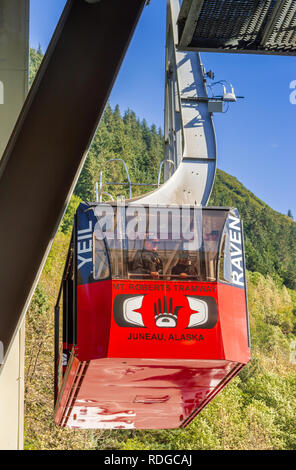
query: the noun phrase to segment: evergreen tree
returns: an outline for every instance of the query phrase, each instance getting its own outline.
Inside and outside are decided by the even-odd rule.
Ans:
[[[289,209],[287,214],[289,218],[290,217],[292,220],[293,218],[292,211]]]
[[[33,82],[43,59],[43,54],[41,48],[40,44],[38,50],[36,50],[33,48],[30,49],[30,58],[29,77],[29,86],[31,86]]]

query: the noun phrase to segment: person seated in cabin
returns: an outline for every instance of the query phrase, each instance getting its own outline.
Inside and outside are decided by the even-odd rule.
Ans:
[[[212,230],[211,232],[207,233],[204,235],[204,239],[205,241],[218,242],[219,240],[220,234],[219,230]]]
[[[192,263],[188,252],[184,251],[182,251],[179,255],[179,259],[177,263],[172,269],[171,275],[172,274],[173,275],[172,280],[180,280],[183,278],[196,278],[198,277],[198,273],[196,267],[192,265]]]
[[[150,275],[154,279],[159,279],[160,275],[163,271],[163,265],[162,261],[157,252],[158,243],[158,239],[154,238],[155,239],[145,239],[143,250],[138,250],[131,264],[131,272],[134,274],[138,273],[141,274]]]

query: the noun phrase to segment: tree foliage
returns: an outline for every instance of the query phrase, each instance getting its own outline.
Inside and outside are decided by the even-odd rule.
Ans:
[[[247,269],[271,276],[276,280],[283,283],[288,287],[296,290],[296,223],[289,217],[273,210],[244,187],[237,179],[222,171],[218,170],[215,184],[211,199],[210,204],[220,206],[230,206],[237,207],[242,218],[244,227],[246,259]]]
[[[118,105],[113,111],[109,103],[108,103],[97,131],[77,185],[75,189],[75,194],[84,200],[91,201],[95,200],[95,183],[99,181],[101,171],[104,185],[102,191],[111,193],[114,199],[119,196],[129,197],[129,186],[112,186],[105,184],[111,182],[126,183],[128,182],[123,163],[119,161],[107,163],[110,159],[122,159],[126,163],[131,181],[135,183],[156,183],[157,179],[159,163],[163,157],[163,138],[161,130],[157,130],[154,125],[149,127],[144,119],[141,123],[133,111],[127,110],[122,117]],[[152,187],[133,187],[133,197],[151,189]]]
[[[30,49],[30,62],[29,81],[29,85],[31,86],[35,78],[39,68],[43,59],[43,55],[40,45],[37,51],[35,48]]]

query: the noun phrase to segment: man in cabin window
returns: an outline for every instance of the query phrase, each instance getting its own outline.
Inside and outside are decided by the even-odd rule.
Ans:
[[[172,269],[172,275],[176,276],[171,279],[176,280],[190,277],[191,279],[195,277],[197,279],[198,275],[196,267],[192,265],[192,263],[189,255],[186,251],[182,251],[179,255],[179,259],[177,263]]]
[[[158,239],[154,238],[155,239],[146,239],[144,243],[144,247],[142,250],[138,250],[132,263],[131,270],[132,273],[136,273],[148,275],[155,279],[159,279],[160,275],[163,271],[163,264],[157,252],[158,244]]]

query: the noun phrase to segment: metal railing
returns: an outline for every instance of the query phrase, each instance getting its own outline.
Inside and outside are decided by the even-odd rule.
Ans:
[[[171,160],[162,160],[159,166],[157,183],[136,183],[132,182],[129,173],[126,163],[123,159],[119,158],[113,158],[105,162],[105,166],[112,162],[122,162],[125,172],[127,178],[127,182],[109,181],[103,182],[103,170],[100,171],[99,178],[99,182],[95,182],[95,188],[96,202],[102,202],[103,198],[103,194],[109,197],[111,201],[114,201],[114,198],[111,193],[103,191],[103,186],[129,186],[129,196],[131,200],[133,196],[133,187],[146,187],[150,186],[151,187],[158,188],[161,184],[161,176],[162,168],[165,163],[169,163],[171,166],[171,171],[173,166],[175,171],[175,163]]]

